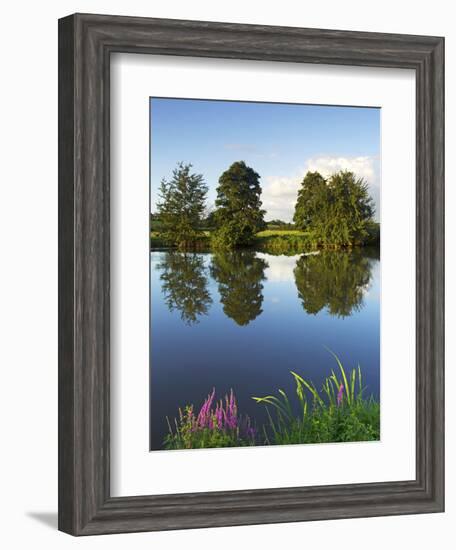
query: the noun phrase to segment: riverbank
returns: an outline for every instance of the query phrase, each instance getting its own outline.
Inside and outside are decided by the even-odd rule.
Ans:
[[[273,254],[293,254],[302,253],[318,249],[335,249],[361,247],[365,246],[370,247],[379,247],[380,243],[380,228],[379,224],[374,224],[370,230],[369,234],[363,242],[359,242],[353,247],[344,247],[327,244],[323,245],[314,238],[311,232],[289,229],[269,229],[259,232],[256,236],[250,247],[256,250]],[[207,230],[202,232],[198,240],[192,243],[191,250],[198,251],[211,251],[211,231]],[[171,248],[167,242],[161,237],[159,232],[155,231],[151,231],[150,238],[150,246],[151,250],[161,250]]]
[[[332,370],[331,375],[326,378],[321,391],[310,381],[291,370],[295,383],[296,398],[289,396],[280,388],[276,394],[263,397],[251,397],[255,402],[268,408],[269,424],[258,427],[248,415],[239,413],[237,401],[233,391],[217,401],[215,387],[198,410],[192,403],[179,410],[179,415],[172,423],[167,419],[169,432],[163,443],[165,449],[184,449],[316,443],[375,441],[380,439],[380,404],[372,397],[365,397],[361,367],[353,368],[350,373],[346,372],[337,356],[333,354],[337,364],[337,371]]]

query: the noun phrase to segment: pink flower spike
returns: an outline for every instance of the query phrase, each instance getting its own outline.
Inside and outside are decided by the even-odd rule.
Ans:
[[[344,388],[343,384],[341,384],[338,391],[337,398],[337,406],[340,406],[342,402],[343,396],[343,390]]]

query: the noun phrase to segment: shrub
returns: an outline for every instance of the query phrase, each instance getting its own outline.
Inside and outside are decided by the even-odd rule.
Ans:
[[[168,420],[169,434],[165,437],[164,445],[166,449],[186,449],[224,447],[234,447],[254,445],[256,432],[248,416],[239,416],[236,399],[232,390],[224,399],[220,399],[214,406],[215,392],[215,387],[204,402],[198,414],[195,414],[193,405],[187,405],[183,411],[179,409],[179,419],[174,420],[175,427],[174,431]]]

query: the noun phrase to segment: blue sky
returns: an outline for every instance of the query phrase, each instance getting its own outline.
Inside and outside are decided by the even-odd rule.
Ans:
[[[325,176],[340,169],[350,169],[366,180],[379,212],[380,180],[380,108],[326,106],[247,102],[151,98],[151,210],[155,211],[158,187],[162,178],[169,179],[177,162],[192,163],[194,172],[202,173],[209,188],[208,205],[213,206],[219,177],[234,161],[243,160],[260,174],[261,178],[263,208],[267,210],[266,219],[280,218],[288,221],[292,219],[295,201],[300,182],[308,170],[318,170]]]

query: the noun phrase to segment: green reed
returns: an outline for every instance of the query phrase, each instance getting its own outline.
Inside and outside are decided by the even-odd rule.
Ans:
[[[320,392],[312,382],[305,379],[296,372],[290,371],[295,381],[297,401],[292,404],[286,392],[279,388],[278,395],[269,395],[262,397],[252,397],[256,402],[266,406],[269,423],[262,428],[266,444],[284,444],[365,441],[380,440],[380,404],[371,396],[365,399],[361,369],[359,365],[347,373],[337,355],[328,350],[336,360],[338,369],[326,378]]]

